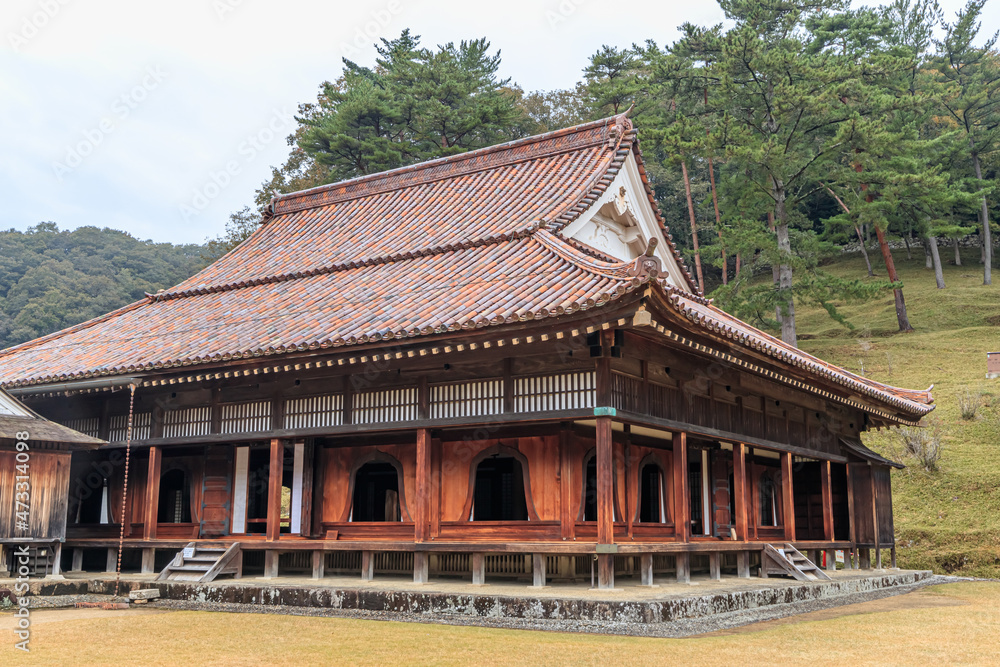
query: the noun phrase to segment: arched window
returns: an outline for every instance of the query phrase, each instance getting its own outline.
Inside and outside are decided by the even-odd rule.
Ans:
[[[161,477],[160,484],[157,522],[162,523],[191,523],[190,500],[190,485],[187,476],[182,469],[174,469],[164,473]]]
[[[641,467],[639,481],[640,485],[639,494],[639,523],[665,523],[667,519],[663,471],[657,463],[650,462]]]
[[[777,499],[777,489],[772,474],[768,472],[761,473],[759,482],[760,518],[760,526],[771,527],[779,525],[778,520],[779,517]]]
[[[596,456],[591,456],[587,462],[585,468],[585,485],[583,504],[583,521],[597,521],[597,469]]]
[[[526,502],[524,473],[521,462],[512,456],[505,456],[498,454],[484,459],[478,464],[475,475],[473,503],[470,519],[477,521],[527,521],[529,517]]]
[[[361,466],[355,473],[351,520],[355,522],[390,522],[401,521],[399,485],[399,472],[391,463],[384,461],[371,461]]]

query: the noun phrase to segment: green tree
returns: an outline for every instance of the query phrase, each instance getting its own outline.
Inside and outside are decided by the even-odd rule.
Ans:
[[[840,3],[830,0],[801,5],[782,0],[721,0],[721,6],[735,26],[721,37],[718,58],[710,67],[718,84],[710,92],[710,104],[723,111],[719,132],[725,139],[727,161],[741,168],[746,186],[766,196],[773,212],[776,247],[777,284],[773,301],[783,341],[796,346],[794,295],[822,286],[803,279],[796,291],[793,287],[792,225],[797,216],[794,209],[811,194],[822,171],[843,147],[843,140],[835,130],[851,116],[840,101],[850,83],[857,78],[856,68],[846,59],[827,50],[813,50],[806,22],[839,11]]]
[[[980,46],[975,46],[981,27],[980,16],[986,0],[969,0],[964,9],[959,11],[954,22],[944,24],[945,34],[943,39],[937,42],[938,66],[937,70],[949,89],[942,99],[942,106],[957,124],[968,147],[967,155],[972,165],[975,177],[984,191],[980,204],[979,221],[984,263],[984,285],[991,285],[992,249],[989,210],[987,199],[990,190],[985,188],[981,159],[1000,149],[1000,63],[994,50],[999,33],[995,33]]]

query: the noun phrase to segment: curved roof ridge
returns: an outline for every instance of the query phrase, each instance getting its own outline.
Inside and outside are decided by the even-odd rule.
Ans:
[[[407,176],[414,176],[412,182],[405,183],[406,187],[454,177],[457,173],[468,174],[569,151],[577,150],[585,146],[598,145],[608,140],[607,128],[620,126],[627,121],[624,113],[597,120],[474,150],[412,164],[385,171],[359,176],[353,178],[300,191],[279,195],[273,198],[269,207],[270,214],[278,215],[398,189],[405,186],[397,181]],[[445,170],[438,174],[429,173],[438,168],[479,160],[504,152],[510,152],[510,159],[491,162],[487,161],[467,169]],[[561,143],[556,140],[600,128],[606,129],[598,136],[584,138],[575,142],[570,141]],[[552,142],[552,145],[538,150],[517,152],[512,150]],[[422,173],[426,174],[424,178],[416,177]],[[377,188],[377,184],[384,184],[384,188]],[[365,189],[366,184],[374,187]]]
[[[534,238],[563,258],[583,268],[606,277],[622,280],[632,280],[633,278],[624,273],[635,265],[635,260],[625,261],[617,260],[607,261],[589,254],[569,243],[566,238],[548,231],[544,228],[534,233]]]
[[[273,274],[245,280],[191,288],[174,291],[163,291],[149,296],[150,301],[161,301],[205,294],[222,292],[261,285],[270,284],[364,267],[385,264],[476,247],[488,246],[516,240],[530,236],[540,228],[540,224],[536,221],[526,229],[465,241],[458,243],[424,247],[402,252],[391,253],[331,264],[302,271]]]
[[[931,391],[933,385],[926,390],[911,390],[898,388],[857,375],[841,367],[828,363],[738,319],[715,306],[712,301],[692,294],[671,285],[665,285],[669,302],[681,315],[707,329],[790,364],[830,378],[859,391],[894,404],[903,409],[923,415],[934,409],[934,401]],[[694,308],[682,303],[681,298],[699,304],[702,308]],[[734,321],[739,323],[739,327],[732,326]]]

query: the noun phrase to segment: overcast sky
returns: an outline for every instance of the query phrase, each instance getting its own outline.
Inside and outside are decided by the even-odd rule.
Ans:
[[[285,138],[291,132],[298,103],[315,100],[318,84],[339,75],[343,55],[367,65],[374,61],[373,42],[409,27],[428,46],[486,35],[503,56],[502,73],[528,90],[572,87],[590,55],[602,44],[625,46],[651,38],[661,44],[673,42],[683,21],[707,25],[723,21],[715,2],[556,0],[484,2],[449,0],[354,0],[350,2],[311,0],[173,0],[158,2],[127,0],[0,0],[0,166],[1,228],[24,228],[49,219],[64,228],[92,225],[122,229],[143,240],[199,243],[222,232],[229,214],[252,202],[254,190],[289,153]],[[1000,1],[987,7],[983,26],[1000,26]],[[941,0],[949,14],[964,3],[960,0]]]

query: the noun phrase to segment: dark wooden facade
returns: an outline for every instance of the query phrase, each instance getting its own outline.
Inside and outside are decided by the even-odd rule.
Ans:
[[[648,293],[621,305],[607,322],[577,316],[555,324],[525,326],[505,337],[470,332],[431,344],[376,346],[349,355],[307,354],[272,362],[231,363],[192,374],[165,374],[139,379],[132,416],[134,437],[126,511],[127,548],[170,552],[192,540],[240,541],[246,551],[264,550],[269,573],[277,571],[279,553],[301,551],[415,554],[418,579],[430,553],[442,564],[449,554],[550,554],[549,576],[587,574],[586,558],[597,557],[601,585],[612,585],[614,571],[638,571],[646,556],[685,579],[691,555],[708,555],[710,568],[733,560],[743,574],[764,543],[790,543],[809,551],[894,549],[888,463],[860,447],[859,435],[873,418],[860,397],[831,386],[804,387],[799,374],[747,352],[737,353],[709,336],[671,337],[684,323],[657,309],[655,295]],[[113,443],[103,450],[74,454],[67,544],[76,550],[114,548],[119,531],[129,390],[123,388],[31,396],[35,409]],[[509,477],[524,500],[523,518],[476,517],[482,462],[515,461],[520,473]],[[377,466],[390,481],[399,510],[361,517],[357,487],[366,465]],[[110,519],[95,519],[96,492],[107,485]],[[556,556],[574,556],[570,573],[560,571]]]

